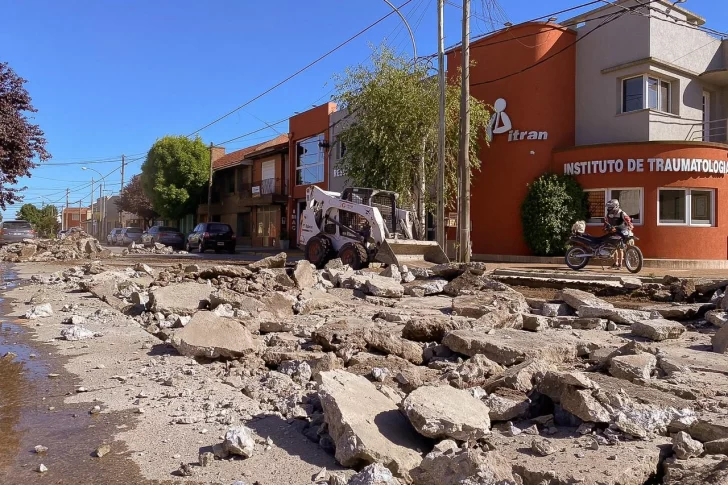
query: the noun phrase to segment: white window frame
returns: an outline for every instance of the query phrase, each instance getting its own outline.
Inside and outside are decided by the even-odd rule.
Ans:
[[[601,191],[605,193],[605,203],[613,199],[612,192],[617,191],[635,190],[639,191],[640,217],[639,223],[633,220],[632,223],[635,226],[644,226],[644,187],[612,187],[610,188],[588,189],[584,189],[584,192],[594,192]],[[602,222],[594,223],[596,222],[586,223],[590,226],[598,226],[603,224],[606,213],[606,205],[602,217]]]
[[[72,218],[72,221],[80,221],[80,214],[78,213],[73,213],[71,214]]]
[[[672,81],[668,79],[650,73],[634,76],[626,77],[621,79],[621,84],[620,88],[621,94],[619,112],[625,114],[647,109],[664,113],[673,114],[672,103]],[[642,108],[628,111],[625,111],[624,96],[625,98],[625,82],[637,78],[642,78],[643,96]],[[649,79],[657,80],[657,108],[649,108]],[[667,111],[664,111],[660,108],[662,104],[662,96],[661,91],[662,83],[668,83],[667,106]]]
[[[300,186],[315,185],[326,181],[326,166],[325,159],[326,155],[325,148],[319,147],[319,159],[316,164],[303,165],[299,165],[299,159],[297,153],[299,144],[314,139],[321,137],[323,142],[327,141],[323,132],[315,135],[301,139],[296,142],[296,152],[295,156],[296,170],[296,186]],[[322,180],[316,182],[297,184],[298,175],[297,177],[299,171],[316,168],[317,167],[321,167],[322,175]]]
[[[691,188],[681,187],[663,187],[658,188],[657,207],[657,226],[707,227],[715,227],[715,189],[711,188],[705,188],[695,187]],[[660,191],[683,191],[685,194],[685,222],[661,222],[660,217]],[[710,192],[710,223],[698,222],[692,222],[692,192]]]

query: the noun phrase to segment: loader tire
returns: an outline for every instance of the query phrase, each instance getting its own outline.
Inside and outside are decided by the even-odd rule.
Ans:
[[[324,236],[313,236],[308,242],[305,247],[305,258],[318,269],[322,269],[329,259],[329,255],[331,254],[332,246],[331,240]]]
[[[349,265],[354,270],[362,269],[368,265],[368,258],[366,249],[362,244],[356,243],[348,243],[343,245],[339,251],[338,256],[344,265]]]

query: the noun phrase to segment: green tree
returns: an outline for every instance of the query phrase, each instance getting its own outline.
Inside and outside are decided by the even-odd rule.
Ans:
[[[438,170],[437,149],[439,94],[437,79],[429,74],[427,66],[396,55],[386,47],[374,49],[372,65],[359,65],[348,69],[341,75],[336,77],[337,82],[335,100],[350,111],[350,121],[343,121],[340,137],[347,149],[338,167],[346,174],[350,182],[356,185],[396,191],[400,194],[401,205],[417,207],[420,224],[424,223],[424,212],[435,210],[436,192],[432,189],[436,184]],[[454,202],[457,189],[457,170],[460,90],[459,85],[451,84],[446,89],[446,171],[445,200]],[[471,172],[480,168],[479,147],[490,119],[490,112],[485,104],[471,97],[471,128],[470,147]]]
[[[155,142],[149,151],[146,159],[142,166],[141,180],[144,191],[151,201],[153,209],[165,218],[172,219],[179,219],[190,213],[194,212],[201,199],[209,176],[209,151],[200,138],[190,139],[183,136],[165,136]]]
[[[577,221],[586,219],[588,210],[587,196],[576,180],[569,176],[546,173],[530,184],[528,192],[521,208],[521,216],[525,241],[535,255],[544,256],[563,255],[565,251],[565,244],[570,234],[572,225]]]
[[[57,232],[59,227],[58,218],[58,211],[56,207],[51,205],[40,208],[32,204],[28,203],[22,206],[20,210],[16,214],[16,219],[23,220],[30,222],[36,231],[43,237],[53,237]]]

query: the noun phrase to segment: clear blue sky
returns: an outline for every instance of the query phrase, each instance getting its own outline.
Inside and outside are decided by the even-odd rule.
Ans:
[[[167,134],[188,134],[270,87],[392,10],[381,0],[280,0],[276,1],[220,0],[207,2],[187,0],[33,0],[1,2],[0,59],[29,81],[26,86],[38,111],[35,118],[45,132],[53,160],[34,170],[32,180],[22,181],[28,188],[26,202],[65,202],[65,187],[72,188],[71,203],[89,205],[90,189],[73,190],[88,183],[94,173],[63,163],[115,158],[125,153],[130,160],[143,156],[156,139]],[[204,142],[220,142],[265,126],[262,120],[273,122],[328,100],[333,90],[332,75],[350,65],[366,61],[370,53],[369,45],[385,42],[402,53],[411,54],[411,45],[398,17],[393,15],[345,47],[250,106],[202,132]],[[436,0],[412,0],[403,10],[416,33],[418,53],[425,56],[436,51]],[[497,21],[519,22],[584,3],[580,0],[500,0],[502,13],[495,16]],[[708,27],[728,31],[725,0],[689,0],[684,6],[708,19]],[[446,46],[452,45],[460,39],[461,10],[446,4]],[[476,17],[487,17],[481,0],[474,0],[473,35],[482,34],[498,27]],[[277,135],[268,129],[226,146],[229,152]],[[105,174],[121,166],[118,160],[87,165]],[[118,170],[107,178],[108,190],[118,191],[121,182]],[[142,158],[128,165],[126,179],[139,172]],[[19,205],[2,212],[5,219],[14,217]],[[285,133],[287,123],[276,127]],[[391,0],[399,6],[407,0]],[[459,5],[461,0],[447,0]]]

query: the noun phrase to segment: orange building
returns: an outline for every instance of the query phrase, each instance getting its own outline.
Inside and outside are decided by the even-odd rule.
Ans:
[[[474,175],[471,200],[473,257],[482,259],[505,255],[531,255],[523,237],[520,213],[529,183],[547,171],[572,175],[589,193],[591,234],[600,234],[605,201],[615,197],[633,218],[645,257],[675,259],[728,259],[728,44],[692,27],[706,21],[670,2],[658,1],[644,9],[631,0],[623,0],[616,6],[606,6],[561,23],[526,23],[493,34],[471,43],[471,94],[494,108],[489,145],[481,148],[482,169]],[[448,52],[448,75],[454,81],[460,67],[460,49]],[[614,13],[614,21],[603,23],[604,17]],[[631,8],[634,16],[622,11]]]

